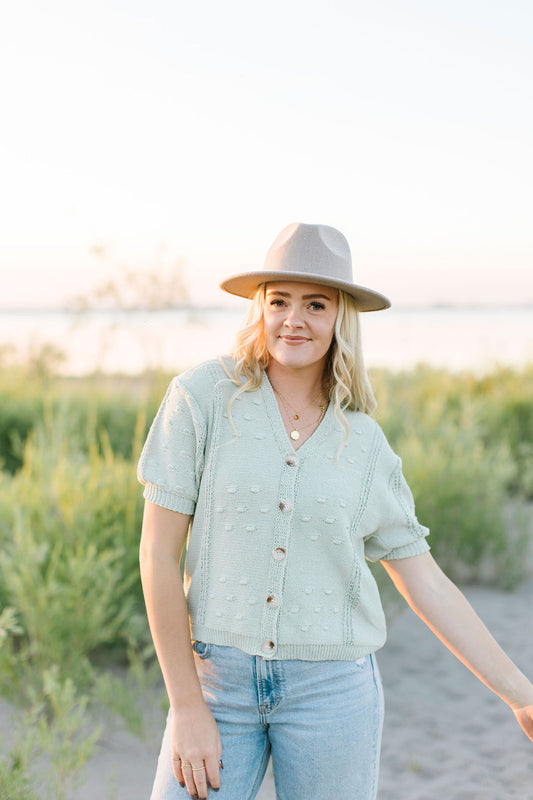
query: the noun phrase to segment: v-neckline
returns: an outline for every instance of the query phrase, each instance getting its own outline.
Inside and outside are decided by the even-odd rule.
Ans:
[[[310,450],[318,443],[323,440],[324,436],[328,429],[332,411],[331,403],[329,403],[325,413],[313,433],[296,449],[295,445],[285,427],[279,406],[277,402],[274,390],[266,372],[262,371],[262,377],[261,388],[272,427],[281,451],[286,454],[288,447],[300,457]]]

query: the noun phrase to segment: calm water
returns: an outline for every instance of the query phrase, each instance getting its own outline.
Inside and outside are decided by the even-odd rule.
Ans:
[[[228,351],[243,313],[232,309],[193,309],[160,312],[94,312],[79,314],[64,312],[0,312],[0,348],[8,358],[24,359],[37,353],[44,344],[51,344],[65,352],[65,358],[61,372],[78,375],[95,371],[134,373],[157,367],[176,372],[203,359]],[[368,367],[383,366],[397,369],[423,362],[456,370],[464,368],[485,371],[498,364],[518,366],[533,361],[533,309],[520,307],[499,309],[476,308],[391,309],[387,311],[362,315],[364,350]]]

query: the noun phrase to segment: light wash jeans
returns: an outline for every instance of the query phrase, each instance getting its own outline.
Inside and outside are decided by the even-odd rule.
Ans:
[[[354,661],[326,661],[272,660],[246,654],[239,649],[195,642],[193,646],[196,665],[206,700],[217,722],[221,736],[224,768],[221,772],[221,787],[218,793],[209,788],[209,796],[221,800],[253,800],[260,789],[270,755],[272,755],[277,800],[372,800],[376,798],[383,717],[383,695],[380,675],[375,658],[370,656]],[[189,793],[174,778],[171,761],[170,725],[167,720],[151,800],[187,800]]]

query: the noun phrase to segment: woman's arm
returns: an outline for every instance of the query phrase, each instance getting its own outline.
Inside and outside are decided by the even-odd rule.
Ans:
[[[398,590],[413,610],[460,661],[466,665],[476,676],[509,705],[529,738],[533,741],[533,685],[514,664],[494,639],[464,596],[451,580],[447,578],[428,552],[420,555],[398,560],[385,560],[381,562]]]
[[[140,551],[141,578],[151,632],[170,702],[172,714],[172,756],[196,767],[204,762],[211,786],[219,788],[219,761],[221,757],[220,737],[216,723],[204,700],[196,671],[192,649],[188,613],[179,566],[191,517],[169,510],[146,501],[143,522]],[[198,797],[208,797],[204,772],[194,772],[196,787],[191,783],[192,777],[189,769],[183,777],[178,761],[173,761],[175,777],[182,783],[186,782],[191,794],[197,793]]]

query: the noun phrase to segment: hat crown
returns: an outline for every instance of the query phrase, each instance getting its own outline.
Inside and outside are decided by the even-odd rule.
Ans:
[[[314,224],[292,223],[282,230],[267,253],[264,266],[265,271],[309,274],[312,283],[312,276],[342,281],[353,282],[351,254],[347,240],[341,232],[330,226]]]

